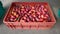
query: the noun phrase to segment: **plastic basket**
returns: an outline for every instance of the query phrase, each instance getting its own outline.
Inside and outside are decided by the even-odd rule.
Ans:
[[[9,28],[16,29],[49,29],[53,27],[53,26],[56,22],[56,21],[53,14],[51,9],[48,3],[46,2],[13,2],[9,9],[8,10],[5,16],[3,21]],[[34,5],[38,6],[41,5],[47,6],[46,7],[48,10],[49,16],[51,19],[51,21],[47,22],[49,21],[42,21],[44,22],[36,21],[30,21],[27,22],[21,19],[26,16],[24,15],[29,13],[27,13],[27,12],[23,14],[19,15],[18,19],[15,21],[11,21],[13,22],[8,21],[9,19],[8,18],[13,10],[14,10],[13,7],[17,6],[15,7],[19,8],[17,7],[22,5],[23,6],[28,6],[26,5],[32,6],[36,6]],[[17,12],[17,9],[15,9],[16,10]],[[18,11],[18,12],[19,12],[20,11]],[[22,16],[22,17],[21,18],[21,16]]]

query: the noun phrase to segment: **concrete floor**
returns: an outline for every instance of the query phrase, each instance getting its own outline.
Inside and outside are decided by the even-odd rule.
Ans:
[[[17,1],[21,1],[19,2],[23,1],[26,2],[24,1],[30,2],[28,1],[32,2],[30,1],[41,2],[41,1],[44,2],[42,1],[47,2],[50,4],[51,8],[52,9],[54,14],[57,21],[53,28],[52,28],[48,30],[18,30],[20,29],[12,30],[10,29],[6,26],[5,25],[2,21],[4,19],[0,19],[0,34],[60,34],[60,20],[57,15],[57,11],[59,7],[60,9],[60,3],[59,5],[60,1],[60,0],[1,0],[5,9],[7,10],[9,6],[10,6],[12,2]]]

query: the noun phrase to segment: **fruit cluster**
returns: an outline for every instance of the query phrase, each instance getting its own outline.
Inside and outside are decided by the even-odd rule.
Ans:
[[[15,22],[15,21],[19,20],[18,21],[22,20],[20,19],[24,20],[26,22],[50,22],[51,20],[50,16],[48,12],[49,11],[47,7],[48,6],[42,5],[33,5],[35,6],[27,5],[15,5],[10,12],[10,16],[8,20],[11,21]]]

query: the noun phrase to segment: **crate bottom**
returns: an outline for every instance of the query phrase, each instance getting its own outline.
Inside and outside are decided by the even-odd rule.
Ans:
[[[36,26],[27,26],[15,25],[11,25],[7,24],[8,28],[13,29],[50,29],[54,26],[52,25],[50,25],[46,26],[48,25]]]

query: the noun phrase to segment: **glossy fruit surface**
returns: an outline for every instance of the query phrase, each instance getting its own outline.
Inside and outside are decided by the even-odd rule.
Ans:
[[[51,21],[50,15],[49,15],[47,7],[46,7],[43,5],[38,5],[34,6],[28,5],[19,5],[21,6],[15,5],[12,10],[10,15],[12,16],[9,17],[9,21],[17,21],[19,18],[19,20],[23,19],[24,21],[29,22],[29,21],[32,22],[44,22],[47,21],[45,22]]]

